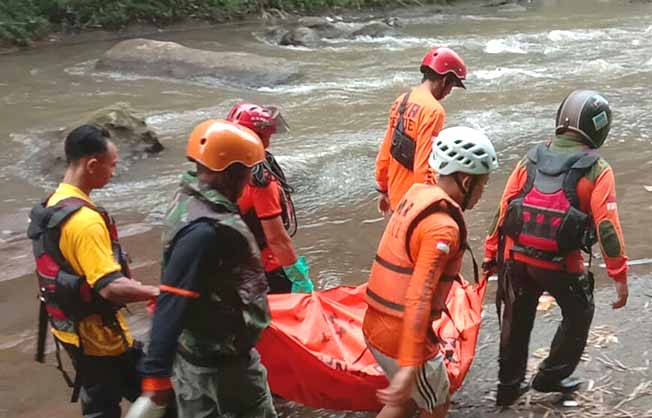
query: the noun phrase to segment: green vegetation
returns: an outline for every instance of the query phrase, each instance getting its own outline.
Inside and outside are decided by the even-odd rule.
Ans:
[[[336,8],[357,9],[371,7],[387,7],[411,4],[423,4],[418,0],[181,0],[0,0],[0,42],[24,46],[52,31],[72,32],[97,28],[112,30],[120,29],[131,23],[139,22],[162,26],[187,19],[198,19],[210,21],[220,21],[240,17],[254,13],[281,12],[311,13]],[[432,3],[437,1],[430,0],[425,3]]]

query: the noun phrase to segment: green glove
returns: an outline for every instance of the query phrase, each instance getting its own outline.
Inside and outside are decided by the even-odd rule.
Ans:
[[[314,286],[309,276],[309,267],[305,258],[306,257],[300,256],[293,266],[283,267],[285,274],[292,283],[292,293],[310,293],[314,290]]]

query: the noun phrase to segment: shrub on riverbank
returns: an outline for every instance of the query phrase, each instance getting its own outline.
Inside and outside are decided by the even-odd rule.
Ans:
[[[191,18],[212,21],[221,21],[254,13],[275,10],[290,12],[312,13],[334,8],[358,9],[368,7],[389,7],[409,4],[442,3],[447,1],[428,0],[422,2],[416,0],[183,0],[0,0],[0,41],[21,45],[26,45],[52,31],[72,32],[99,28],[109,30],[119,29],[131,23],[139,22],[163,26],[172,23]]]

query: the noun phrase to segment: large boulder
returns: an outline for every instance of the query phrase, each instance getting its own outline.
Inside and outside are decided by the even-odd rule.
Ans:
[[[332,20],[327,17],[321,16],[303,16],[298,19],[297,22],[300,25],[308,27],[315,27],[332,25]]]
[[[320,38],[331,38],[329,39],[346,37],[349,32],[345,27],[341,27],[331,21],[332,19],[325,17],[308,16],[300,18],[297,22],[299,26],[303,26],[311,29],[317,32]]]
[[[96,69],[102,71],[111,71],[140,74],[146,76],[159,76],[185,80],[204,81],[214,81],[254,88],[284,84],[298,78],[299,74],[296,65],[284,59],[264,57],[249,53],[231,52],[218,52],[189,48],[174,42],[167,42],[144,39],[131,39],[116,44],[101,57],[96,64]]]
[[[302,46],[310,48],[319,47],[324,39],[350,39],[358,37],[370,37],[374,38],[400,35],[396,28],[401,26],[400,20],[395,17],[386,17],[381,21],[361,22],[353,21],[343,22],[329,17],[307,16],[288,23],[284,26],[277,26],[269,28],[263,35],[267,42],[279,45]]]
[[[309,48],[315,48],[319,46],[321,42],[320,37],[315,30],[302,26],[290,30],[283,35],[278,43],[285,46],[301,46]]]
[[[157,134],[148,127],[144,119],[125,103],[116,103],[86,116],[70,127],[42,133],[27,137],[27,144],[30,154],[27,159],[34,162],[32,167],[39,175],[51,180],[61,178],[65,169],[66,163],[64,148],[64,142],[66,137],[72,129],[84,124],[96,124],[107,129],[111,135],[111,141],[115,143],[119,150],[121,162],[119,166],[128,166],[137,161],[142,160],[153,154],[157,154],[164,149],[163,145],[159,142]]]
[[[403,26],[403,24],[399,18],[394,16],[387,16],[382,19],[382,23],[383,22],[388,25],[395,28],[399,28]]]
[[[395,36],[399,34],[393,27],[386,23],[382,22],[373,22],[368,24],[367,24],[352,33],[350,37],[368,37],[375,38],[389,36]]]
[[[267,28],[264,34],[264,39],[271,44],[275,45],[279,45],[282,38],[290,31],[286,28],[281,26],[274,26],[270,28]]]
[[[148,127],[144,119],[136,114],[126,103],[119,102],[111,106],[102,109],[94,113],[88,118],[87,122],[101,126],[107,129],[111,134],[112,141],[118,145],[124,158],[139,157],[143,154],[156,154],[164,149],[163,145],[159,142],[157,134]]]

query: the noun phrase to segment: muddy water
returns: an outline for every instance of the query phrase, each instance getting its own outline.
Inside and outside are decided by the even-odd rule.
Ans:
[[[98,41],[48,47],[0,57],[0,251],[4,275],[0,277],[0,358],[9,371],[0,377],[0,416],[41,416],[46,406],[53,416],[70,416],[74,410],[62,403],[65,394],[55,370],[31,365],[36,309],[27,243],[22,239],[27,209],[56,185],[39,176],[30,155],[38,144],[38,133],[75,123],[83,114],[122,100],[147,115],[147,122],[160,133],[166,150],[158,156],[120,170],[112,185],[94,196],[120,220],[127,247],[136,258],[136,272],[144,281],[157,281],[158,223],[181,170],[189,167],[183,158],[184,140],[193,124],[205,118],[223,116],[235,101],[249,100],[282,106],[292,132],[275,138],[272,148],[298,190],[295,198],[301,228],[295,240],[301,254],[308,256],[318,288],[363,282],[384,223],[375,210],[373,169],[376,151],[386,125],[386,112],[394,96],[419,82],[418,61],[429,46],[443,43],[455,48],[466,59],[470,72],[466,91],[456,91],[443,102],[448,112],[447,126],[462,124],[484,129],[499,149],[501,167],[490,183],[484,200],[470,216],[472,245],[480,254],[481,240],[509,172],[528,147],[550,136],[557,104],[573,88],[589,88],[603,91],[609,99],[616,119],[602,153],[615,169],[622,222],[631,258],[651,257],[647,234],[652,224],[652,194],[643,187],[652,184],[652,96],[648,93],[652,78],[652,5],[614,1],[545,1],[499,7],[460,6],[438,13],[425,9],[396,12],[403,20],[402,37],[332,41],[321,49],[281,48],[264,43],[259,23],[228,25],[206,29],[154,34],[147,37],[179,42],[192,47],[219,50],[240,50],[290,59],[300,68],[304,78],[289,86],[245,90],[222,85],[194,83],[94,72],[93,63],[115,41]],[[141,334],[148,326],[138,308],[131,318]],[[306,416],[289,406],[285,416]]]

